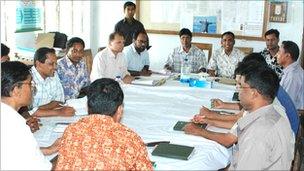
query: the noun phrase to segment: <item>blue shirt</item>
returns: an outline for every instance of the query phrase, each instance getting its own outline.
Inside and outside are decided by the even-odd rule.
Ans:
[[[123,52],[124,52],[127,63],[127,69],[133,71],[141,71],[145,65],[150,65],[149,56],[148,51],[146,49],[142,52],[139,55],[134,46],[134,43],[132,43],[132,44],[124,48]]]
[[[90,84],[89,76],[86,64],[83,60],[79,60],[81,61],[75,65],[72,63],[70,59],[66,56],[65,57],[59,60],[58,63],[57,70],[59,78],[64,90],[65,100],[77,98],[81,89],[86,86]]]
[[[284,89],[282,86],[280,86],[277,93],[277,98],[283,107],[284,107],[289,121],[292,129],[296,136],[297,134],[297,133],[299,125],[299,117],[297,113],[297,111],[294,104],[292,100],[288,94]]]

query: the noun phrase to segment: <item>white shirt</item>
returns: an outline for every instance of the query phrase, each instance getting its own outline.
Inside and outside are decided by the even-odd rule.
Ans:
[[[145,49],[142,53],[141,51],[139,55],[135,48],[134,43],[132,43],[132,44],[124,48],[123,52],[124,52],[127,64],[127,66],[128,70],[135,71],[141,71],[145,65],[150,65],[149,56],[149,54],[147,50]]]
[[[283,69],[283,73],[282,78],[280,82],[280,84],[290,96],[297,109],[304,109],[304,71],[301,67],[298,62],[294,62]]]
[[[30,111],[30,114],[33,114],[38,108],[40,106],[50,103],[51,101],[55,101],[64,102],[64,91],[62,85],[56,71],[53,77],[47,77],[46,79],[42,78],[42,77],[35,67],[33,66],[31,69],[31,74],[33,78],[33,80],[36,84],[36,88],[37,90],[33,98],[32,107],[34,108]]]
[[[232,52],[228,56],[225,52],[224,48],[222,46],[221,48],[215,51],[212,56],[209,62],[208,69],[210,69],[215,70],[218,76],[221,77],[233,78],[234,74],[234,71],[238,63],[242,61],[244,57],[245,56],[243,52],[236,48],[233,48]]]
[[[90,76],[91,82],[95,81],[96,79],[103,78],[111,78],[113,79],[117,77],[115,76],[119,76],[122,78],[129,74],[127,70],[127,65],[123,53],[118,53],[116,57],[112,51],[111,51],[109,47],[108,47],[96,54],[93,61],[91,74]]]
[[[1,170],[50,170],[52,166],[51,164],[45,157],[42,153],[30,129],[26,124],[25,119],[10,106],[6,104],[1,102]]]

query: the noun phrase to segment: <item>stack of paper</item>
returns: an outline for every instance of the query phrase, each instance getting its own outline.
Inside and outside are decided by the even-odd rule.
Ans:
[[[137,79],[133,81],[132,80],[132,84],[136,85],[140,85],[153,86],[159,86],[165,83],[166,81],[166,79],[165,78],[159,79],[143,79],[139,78],[141,79]]]
[[[88,114],[87,103],[87,97],[85,96],[86,97],[75,99],[70,99],[66,101],[66,105],[72,107],[76,110],[75,115],[84,115]]]

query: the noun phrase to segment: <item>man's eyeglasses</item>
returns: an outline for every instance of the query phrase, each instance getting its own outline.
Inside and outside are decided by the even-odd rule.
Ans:
[[[26,84],[31,86],[32,93],[34,96],[37,90],[36,85],[36,84],[33,80],[30,82],[20,82],[16,84]]]

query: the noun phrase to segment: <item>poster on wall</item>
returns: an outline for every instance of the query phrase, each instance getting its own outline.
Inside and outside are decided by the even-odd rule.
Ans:
[[[215,33],[217,32],[216,27],[216,16],[194,16],[193,23],[193,32],[198,33]]]
[[[41,7],[40,9],[37,5],[37,2],[34,0],[22,0],[17,4],[16,11],[16,33],[21,32],[29,32],[33,31],[42,30],[41,27]]]

